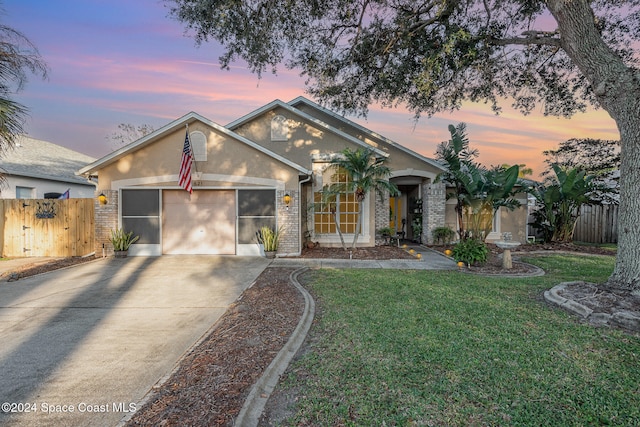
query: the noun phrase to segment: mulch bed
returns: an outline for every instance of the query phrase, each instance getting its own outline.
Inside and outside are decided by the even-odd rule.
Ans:
[[[167,381],[152,390],[147,402],[137,411],[127,425],[132,426],[232,426],[253,385],[283,346],[297,325],[304,308],[304,298],[288,281],[293,268],[267,268],[251,288],[247,289],[216,324],[211,334],[187,355]]]
[[[410,254],[406,251],[396,246],[389,245],[385,246],[365,247],[345,250],[342,248],[334,248],[319,246],[310,249],[304,248],[299,258],[315,258],[348,259],[350,258],[358,260],[377,260],[400,259],[414,259],[414,256]]]
[[[486,263],[465,267],[464,271],[477,274],[490,275],[525,276],[538,273],[540,271],[537,267],[517,261],[519,257],[529,255],[549,254],[561,252],[578,253],[585,253],[593,255],[602,255],[615,256],[615,252],[601,247],[593,246],[577,245],[570,243],[551,243],[547,244],[524,244],[511,251],[513,260],[513,268],[507,270],[502,267],[502,256],[503,250],[499,248],[494,244],[487,244],[489,250],[488,259]],[[435,245],[430,248],[443,253],[446,249],[453,249],[453,245]]]
[[[627,290],[618,290],[604,289],[596,284],[581,282],[574,282],[567,284],[564,290],[560,291],[559,295],[579,303],[598,313],[614,314],[616,312],[621,311],[634,312],[636,316],[640,316],[640,295]]]
[[[12,271],[6,272],[0,275],[0,279],[5,279],[8,281],[13,281],[50,271],[92,261],[98,258],[90,255],[90,257],[71,257],[59,259],[54,259],[49,261],[28,263],[17,268]]]

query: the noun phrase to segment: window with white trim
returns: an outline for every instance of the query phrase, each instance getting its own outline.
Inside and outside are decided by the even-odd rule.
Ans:
[[[289,127],[287,118],[281,115],[276,115],[271,121],[271,141],[287,141],[289,138]]]
[[[207,161],[207,156],[206,137],[203,132],[198,131],[190,132],[190,140],[195,161]]]
[[[323,194],[322,188],[318,188],[313,194],[314,200],[314,233],[318,235],[337,234],[336,221],[340,226],[341,232],[345,234],[352,234],[356,232],[359,205],[354,192],[344,192],[327,199]],[[337,184],[344,186],[349,183],[349,177],[347,173],[328,167],[323,173],[321,181],[328,185]]]
[[[16,199],[30,199],[34,198],[34,194],[35,188],[29,187],[16,186]]]

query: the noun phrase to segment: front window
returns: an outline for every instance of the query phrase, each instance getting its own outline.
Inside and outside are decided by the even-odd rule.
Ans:
[[[271,141],[287,141],[289,138],[289,129],[288,122],[287,118],[281,115],[277,115],[272,119],[271,124]]]
[[[195,161],[207,161],[207,152],[206,137],[203,133],[199,131],[195,131],[190,134],[190,140]]]
[[[30,187],[26,187],[16,186],[16,199],[30,199],[34,198],[34,191],[35,189]]]
[[[328,197],[320,190],[314,192],[314,230],[316,235],[329,234],[333,234],[337,233],[335,222],[337,221],[343,234],[352,234],[356,232],[357,221],[358,217],[358,204],[354,191],[344,192]],[[343,188],[347,187],[349,180],[348,175],[342,171],[337,171],[333,168],[329,168],[323,174],[324,182],[327,186],[334,185],[338,185]]]

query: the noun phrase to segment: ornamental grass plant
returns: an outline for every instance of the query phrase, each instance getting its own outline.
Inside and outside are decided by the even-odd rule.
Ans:
[[[282,227],[275,229],[268,226],[262,226],[256,234],[256,236],[258,243],[263,245],[265,251],[270,252],[277,251],[279,244],[282,232]]]

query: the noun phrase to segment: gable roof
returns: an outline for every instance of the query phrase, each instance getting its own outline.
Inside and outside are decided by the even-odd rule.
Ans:
[[[185,126],[196,121],[199,121],[224,134],[265,154],[270,157],[297,170],[301,173],[309,176],[312,172],[305,168],[285,158],[214,122],[194,112],[191,112],[175,120],[151,133],[107,155],[84,167],[76,172],[79,175],[89,175],[93,174],[104,167],[117,161],[132,152],[151,144],[160,137],[169,133],[174,132],[176,128]]]
[[[389,154],[370,145],[351,135],[328,124],[323,121],[296,108],[291,105],[280,100],[277,99],[226,125],[226,127],[233,130],[261,115],[277,107],[282,108],[304,119],[305,120],[313,123],[320,128],[335,134],[355,144],[364,148],[373,150],[377,155],[388,158]]]
[[[343,122],[347,126],[367,135],[372,138],[380,141],[385,144],[389,145],[402,151],[441,170],[445,171],[446,169],[443,165],[434,159],[422,155],[398,143],[348,119],[302,96],[298,96],[287,104],[295,108],[295,107],[301,104],[304,104],[323,113]]]
[[[27,177],[54,181],[71,183],[80,185],[95,186],[95,183],[88,182],[85,178],[76,175],[75,171],[87,163],[95,161],[95,158],[44,140],[39,140],[25,135],[21,135],[17,138],[15,147],[6,151],[0,160],[0,170],[8,175]]]

